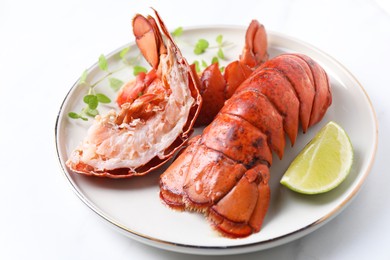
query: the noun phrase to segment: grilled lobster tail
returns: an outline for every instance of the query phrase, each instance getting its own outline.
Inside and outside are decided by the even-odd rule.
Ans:
[[[160,176],[160,197],[165,204],[176,209],[199,211],[203,212],[218,231],[228,237],[245,237],[260,230],[268,208],[270,198],[269,177],[269,169],[272,164],[272,150],[282,159],[287,135],[293,145],[298,133],[299,121],[304,132],[311,126],[322,119],[332,100],[330,87],[326,73],[317,63],[307,56],[299,54],[284,54],[266,62],[238,87],[234,94],[225,104],[211,124],[204,129],[202,135],[194,137],[188,146],[166,171]]]
[[[120,112],[112,111],[105,115],[96,117],[83,142],[72,152],[66,164],[72,170],[81,174],[113,178],[125,178],[143,175],[159,167],[165,163],[188,141],[201,106],[201,97],[199,93],[199,80],[193,68],[190,67],[173,40],[157,12],[155,12],[157,21],[150,16],[146,17],[138,14],[133,18],[133,30],[137,44],[141,52],[153,68],[147,73],[140,73],[134,81],[129,81],[119,94],[117,101],[120,106]]]

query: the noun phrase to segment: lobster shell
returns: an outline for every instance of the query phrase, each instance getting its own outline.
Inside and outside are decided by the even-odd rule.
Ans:
[[[71,170],[81,174],[113,178],[125,178],[144,175],[163,165],[188,141],[200,109],[202,100],[199,92],[200,82],[194,68],[190,66],[177,47],[158,13],[154,11],[158,22],[150,16],[144,17],[138,14],[133,19],[134,32],[137,44],[142,53],[153,68],[146,74],[140,74],[135,80],[128,83],[126,89],[128,99],[121,99],[121,109],[117,114],[114,110],[103,116],[97,116],[85,139],[72,153],[66,163]],[[165,35],[165,42],[162,36]]]
[[[242,82],[250,76],[255,69],[268,60],[267,45],[268,47],[266,30],[264,26],[256,20],[252,20],[246,31],[244,48],[243,49],[239,59],[228,64],[224,70],[223,75],[217,63],[212,64],[205,69],[201,75],[200,79],[201,85],[200,91],[203,101],[199,116],[194,126],[205,126],[211,123],[211,122],[223,106],[225,101],[231,97]]]
[[[272,164],[272,150],[282,159],[286,141],[286,134],[293,145],[298,134],[299,123],[304,131],[321,120],[332,101],[331,90],[326,72],[313,60],[303,54],[283,54],[266,62],[238,87],[234,94],[225,104],[211,124],[204,129],[202,135],[194,137],[190,144],[167,170],[160,176],[160,196],[164,204],[176,209],[199,211],[205,214],[215,229],[225,236],[236,238],[245,237],[260,230],[269,205],[270,198],[269,177],[269,169]]]

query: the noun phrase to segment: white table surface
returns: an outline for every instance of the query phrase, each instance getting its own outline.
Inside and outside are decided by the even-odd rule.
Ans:
[[[54,125],[61,102],[70,88],[84,69],[94,63],[101,53],[105,54],[133,40],[131,33],[131,19],[136,12],[151,12],[147,7],[153,6],[160,12],[168,27],[207,25],[212,24],[247,25],[253,17],[262,22],[268,30],[284,33],[310,43],[332,56],[347,67],[362,84],[370,97],[377,114],[379,126],[379,141],[376,159],[370,174],[358,195],[342,213],[318,230],[296,241],[268,250],[237,256],[229,256],[222,259],[350,259],[390,259],[390,190],[389,153],[384,151],[390,146],[390,46],[390,0],[371,0],[348,1],[344,0],[322,1],[297,0],[293,1],[105,1],[88,0],[47,1],[43,0],[27,1],[0,0],[0,149],[0,259],[215,259],[220,257],[187,255],[165,251],[147,246],[128,238],[114,230],[82,203],[72,190],[60,170],[54,143]]]

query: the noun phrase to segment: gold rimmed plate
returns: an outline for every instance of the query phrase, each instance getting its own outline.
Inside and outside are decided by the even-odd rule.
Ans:
[[[82,139],[92,121],[73,120],[67,116],[70,111],[78,111],[85,105],[82,101],[87,89],[77,81],[65,98],[60,108],[55,128],[57,152],[62,171],[74,191],[82,201],[98,215],[125,235],[149,245],[168,250],[187,253],[220,255],[244,253],[265,249],[295,240],[315,230],[325,224],[343,210],[356,195],[371,169],[375,156],[377,146],[378,130],[375,112],[368,96],[364,89],[353,75],[337,61],[314,47],[299,40],[278,33],[268,32],[269,52],[271,57],[281,53],[303,53],[314,59],[325,69],[329,76],[333,95],[333,103],[322,121],[308,130],[306,134],[300,133],[293,148],[287,145],[283,160],[274,157],[274,163],[271,169],[271,203],[261,231],[244,239],[231,239],[222,237],[215,232],[201,214],[195,213],[173,211],[160,203],[158,181],[165,167],[142,177],[118,180],[83,176],[72,172],[64,164],[71,152]],[[320,128],[331,120],[336,122],[346,130],[354,147],[355,156],[351,172],[347,178],[339,187],[325,194],[310,196],[297,194],[279,184],[280,179],[291,161]],[[200,38],[206,38],[212,45],[217,35],[223,35],[223,40],[229,43],[224,49],[225,57],[231,61],[237,59],[243,46],[245,27],[210,26],[209,27],[187,28],[177,40],[182,52],[189,62],[205,60],[210,61],[216,53],[212,48],[201,56],[194,55],[192,45]],[[108,67],[114,70],[124,65],[118,55],[124,48],[130,46],[129,57],[138,55],[136,46],[132,43],[117,49],[107,56]],[[105,73],[99,67],[97,63],[88,69],[88,80],[92,82],[104,77]],[[105,80],[96,88],[114,100],[116,93],[109,88]],[[125,82],[133,77],[131,69],[124,69],[113,75]],[[115,104],[101,107],[101,113],[113,108]]]

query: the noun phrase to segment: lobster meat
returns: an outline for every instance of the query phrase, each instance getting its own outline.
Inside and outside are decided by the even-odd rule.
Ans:
[[[136,42],[143,55],[153,68],[148,74],[142,73],[133,81],[129,82],[123,91],[126,91],[126,100],[122,102],[118,113],[112,111],[103,116],[97,116],[93,124],[89,129],[86,137],[83,141],[71,154],[66,163],[71,170],[82,174],[114,178],[123,178],[145,174],[159,167],[170,159],[188,140],[201,106],[201,97],[199,91],[199,79],[194,69],[190,67],[173,40],[157,12],[155,11],[157,21],[151,16],[145,17],[138,14],[133,18],[133,31],[136,38]],[[162,34],[166,36],[164,41]]]
[[[240,85],[215,118],[204,130],[202,134],[194,137],[180,155],[160,177],[160,197],[165,204],[174,209],[203,212],[212,224],[222,235],[235,238],[248,236],[260,230],[269,205],[270,197],[270,189],[268,183],[270,177],[269,170],[272,164],[272,151],[282,159],[287,135],[293,146],[298,133],[299,123],[304,131],[321,120],[332,101],[331,90],[326,72],[313,60],[307,56],[299,54],[283,54],[266,62],[257,69]]]
[[[247,78],[251,75],[254,70],[268,59],[267,46],[267,38],[264,26],[254,19],[247,29],[245,39],[245,44],[239,60],[234,61],[227,65],[222,75],[218,63],[214,63],[207,67],[200,75],[200,93],[202,97],[202,106],[194,126],[204,126],[210,123],[223,106],[224,102],[232,96],[238,86]],[[128,84],[123,87],[119,93],[116,102],[120,106],[133,99],[138,93],[133,84]],[[148,49],[140,49],[146,58],[150,56]],[[147,82],[151,80],[150,78],[139,80],[139,85],[146,81]]]

